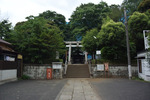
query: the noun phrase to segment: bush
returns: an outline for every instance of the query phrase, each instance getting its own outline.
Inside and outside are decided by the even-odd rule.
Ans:
[[[30,77],[26,75],[22,75],[21,79],[25,80],[29,80],[30,78]]]
[[[100,59],[94,59],[90,62],[92,62],[92,64],[103,64],[105,62],[110,62],[108,60]]]

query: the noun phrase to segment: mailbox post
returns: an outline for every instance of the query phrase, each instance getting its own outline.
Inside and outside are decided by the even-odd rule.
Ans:
[[[47,79],[52,79],[52,68],[47,68]]]

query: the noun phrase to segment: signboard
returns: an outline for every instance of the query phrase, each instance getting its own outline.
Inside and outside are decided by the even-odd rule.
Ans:
[[[53,67],[53,69],[61,69],[62,67],[62,65],[56,64],[54,64]]]
[[[102,64],[97,64],[97,71],[104,71],[104,65]]]
[[[52,64],[52,68],[55,69],[62,69],[62,62],[53,62]]]
[[[17,58],[19,59],[23,59],[22,55],[20,54],[18,54]]]
[[[101,54],[101,52],[102,51],[98,50],[96,52],[97,55]]]
[[[150,41],[148,39],[149,33],[150,35],[150,30],[145,30],[143,31],[144,39],[145,49],[146,49],[150,48],[150,44],[149,46]]]

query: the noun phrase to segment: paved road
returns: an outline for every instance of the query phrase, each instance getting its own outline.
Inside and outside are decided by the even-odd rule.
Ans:
[[[150,83],[143,82],[130,80],[126,79],[89,79],[89,80],[93,86],[96,90],[99,95],[102,99],[103,100],[150,100]]]
[[[66,82],[65,78],[64,80],[32,80],[20,81],[12,82],[1,85],[0,86],[0,100],[55,100],[55,99]]]
[[[67,100],[68,97],[72,99],[70,100],[150,100],[150,83],[143,82],[130,80],[126,79],[79,79],[65,79],[61,80],[32,80],[20,81],[12,82],[1,85],[0,86],[0,100],[55,100],[57,96],[58,100]],[[95,96],[98,97],[100,96],[100,98],[95,98]],[[90,82],[91,84],[88,83]],[[96,95],[98,94],[99,96]]]

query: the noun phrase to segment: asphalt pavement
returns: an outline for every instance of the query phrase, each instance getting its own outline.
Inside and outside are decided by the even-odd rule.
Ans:
[[[18,81],[7,83],[0,85],[0,100],[55,100],[55,99],[66,82],[66,79],[62,79],[64,80],[26,80]]]
[[[79,78],[81,79],[73,78],[71,79],[51,80],[24,80],[11,82],[3,84],[0,85],[0,100],[150,100],[150,83],[146,82],[137,81],[125,79],[106,78],[92,79],[89,78],[85,79]]]
[[[150,83],[146,82],[137,81],[133,80],[123,79],[115,79],[107,78],[109,79],[105,78],[107,79],[89,79],[89,80],[101,98],[103,100],[150,100]]]

